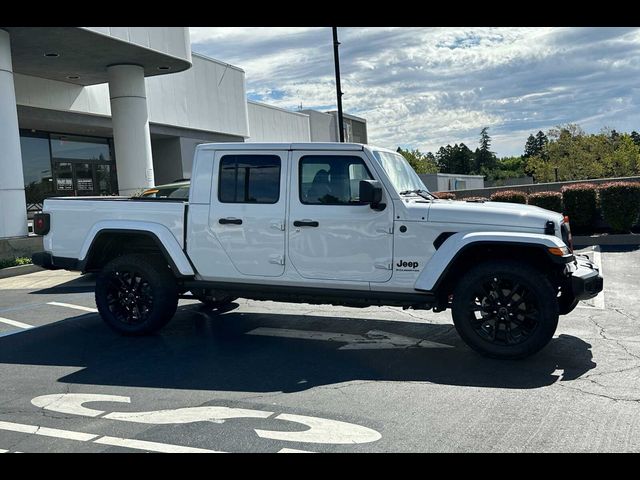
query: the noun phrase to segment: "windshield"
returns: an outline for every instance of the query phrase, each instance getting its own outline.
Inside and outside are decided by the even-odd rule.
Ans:
[[[402,192],[419,190],[429,192],[418,175],[402,155],[395,153],[380,151],[373,151],[375,158],[385,171],[392,184],[398,193]]]

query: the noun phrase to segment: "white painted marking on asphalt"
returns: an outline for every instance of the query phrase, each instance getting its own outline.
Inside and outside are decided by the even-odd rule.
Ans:
[[[250,331],[246,333],[250,335],[268,336],[300,339],[339,342],[348,344],[338,348],[342,350],[361,349],[432,348],[453,348],[452,346],[421,339],[399,335],[377,330],[372,330],[363,335],[317,331],[277,328],[261,327]]]
[[[8,450],[0,449],[0,453],[6,453],[10,452]]]
[[[374,430],[358,425],[339,421],[299,415],[285,414],[279,414],[275,419],[290,421],[311,427],[304,431],[269,431],[256,429],[255,431],[259,437],[280,440],[298,442],[330,444],[354,444],[374,442],[381,438],[381,434]]]
[[[78,305],[71,304],[59,302],[47,302],[48,305],[51,305],[63,307],[94,313],[98,312],[98,310],[94,308],[86,307]]]
[[[94,394],[67,394],[55,394],[40,396],[31,400],[32,404],[37,407],[62,413],[72,414],[91,417],[96,417],[102,415],[107,412],[99,410],[91,409],[83,406],[83,403],[94,402],[115,402],[130,403],[130,397],[122,396]]]
[[[0,317],[0,323],[4,323],[12,326],[24,329],[29,329],[34,327],[35,326],[24,323],[12,320],[2,317]]]
[[[295,449],[285,448],[283,448],[276,453],[316,453],[314,452],[308,451]]]
[[[92,443],[143,450],[164,453],[225,453],[225,452],[207,449],[191,447],[146,441],[131,439],[116,437],[103,436]]]
[[[39,435],[80,441],[89,441],[98,437],[98,435],[66,430],[56,429],[34,425],[21,424],[9,422],[0,421],[0,430],[5,430],[23,433]]]
[[[40,435],[63,439],[95,443],[104,445],[117,446],[134,449],[157,452],[170,453],[225,453],[220,451],[155,442],[145,441],[120,437],[103,436],[68,430],[55,429],[36,425],[21,424],[9,422],[0,421],[0,430],[4,430],[22,433]]]
[[[203,406],[168,410],[141,412],[116,412],[105,415],[104,417],[109,419],[149,424],[180,424],[207,421],[217,423],[222,423],[226,420],[236,418],[269,418],[274,412],[215,406]]]
[[[381,434],[374,430],[355,424],[322,418],[288,414],[280,414],[273,419],[303,424],[310,428],[301,432],[255,430],[257,435],[264,438],[298,442],[352,444],[372,442],[381,439]],[[233,418],[270,418],[275,412],[214,406],[203,406],[144,412],[113,412],[101,417],[107,419],[152,424],[180,424],[206,421],[220,423]],[[71,394],[56,394],[37,397],[31,401],[34,405],[44,409],[65,413],[69,413],[92,417],[103,415],[103,411],[86,408],[82,404],[86,402],[104,401],[130,402],[130,397],[93,394]],[[26,433],[35,433],[28,430]]]
[[[597,245],[593,247],[594,263],[598,266],[601,276],[603,276],[603,268],[601,250],[601,246]],[[601,309],[605,309],[604,288],[594,299],[594,307]]]

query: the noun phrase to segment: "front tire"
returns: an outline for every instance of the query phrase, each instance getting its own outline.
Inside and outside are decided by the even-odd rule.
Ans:
[[[96,279],[95,296],[96,304],[102,318],[113,330],[125,335],[146,335],[161,329],[174,316],[178,303],[178,288],[174,277],[166,263],[160,258],[151,258],[147,255],[132,254],[115,258],[105,266]]]
[[[452,315],[456,329],[465,342],[473,349],[486,356],[505,359],[519,359],[532,355],[546,346],[553,336],[557,327],[559,313],[556,292],[551,283],[544,274],[533,266],[523,262],[503,260],[485,262],[468,271],[455,288],[453,295]]]

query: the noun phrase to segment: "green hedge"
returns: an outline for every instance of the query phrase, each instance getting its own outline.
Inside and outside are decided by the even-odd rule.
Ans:
[[[605,221],[609,224],[614,231],[625,233],[630,232],[632,226],[634,226],[640,216],[640,183],[634,182],[610,182],[599,186],[599,190],[601,210]]]
[[[490,197],[490,201],[499,202],[507,202],[512,203],[527,204],[527,194],[523,192],[512,190],[505,190],[493,193]]]
[[[533,205],[549,210],[557,212],[562,213],[562,194],[559,192],[546,191],[548,192],[540,192],[529,195],[528,200],[529,205]]]
[[[566,186],[562,188],[563,213],[569,217],[570,222],[572,229],[579,230],[586,230],[593,225],[596,216],[597,208],[597,186],[593,184],[585,183]]]
[[[455,194],[454,194],[450,192],[432,192],[434,196],[435,196],[440,199],[446,199],[455,200],[456,198]]]

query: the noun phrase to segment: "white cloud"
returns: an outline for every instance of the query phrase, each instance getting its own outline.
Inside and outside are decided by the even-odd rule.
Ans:
[[[449,143],[465,142],[471,149],[476,147],[479,130],[488,125],[494,140],[493,148],[500,155],[520,154],[529,133],[547,129],[561,123],[580,122],[587,131],[599,131],[605,124],[620,131],[640,128],[640,89],[636,86],[640,68],[640,30],[628,28],[414,28],[339,28],[344,110],[367,119],[371,143],[392,147],[399,145],[430,151]],[[190,30],[194,50],[245,68],[248,93],[264,101],[284,108],[295,109],[301,104],[306,108],[335,108],[335,93],[331,28],[211,28],[197,27]]]

